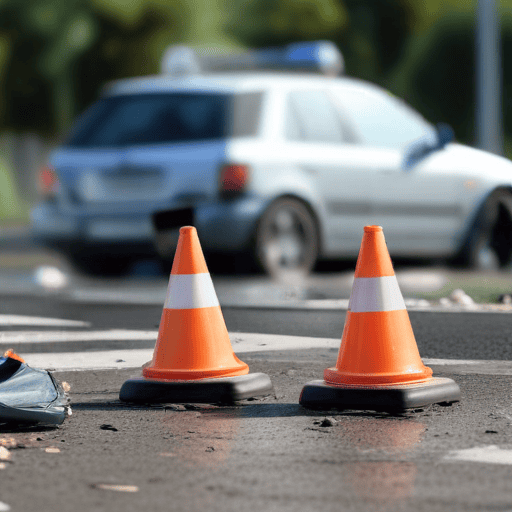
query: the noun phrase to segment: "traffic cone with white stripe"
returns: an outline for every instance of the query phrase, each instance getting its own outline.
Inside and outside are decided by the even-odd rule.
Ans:
[[[313,381],[305,385],[301,393],[300,404],[307,407],[330,407],[344,409],[401,410],[442,402],[451,403],[460,399],[460,389],[452,379],[432,377],[432,370],[422,363],[407,311],[394,272],[381,226],[365,226],[343,333],[336,366],[325,370],[323,381]]]
[[[123,384],[119,398],[124,401],[144,403],[217,402],[231,402],[272,393],[273,389],[269,376],[261,373],[249,374],[249,367],[234,354],[218,300],[204,258],[195,227],[185,226],[180,229],[180,235],[171,272],[157,339],[152,361],[143,366],[142,377],[130,379]]]

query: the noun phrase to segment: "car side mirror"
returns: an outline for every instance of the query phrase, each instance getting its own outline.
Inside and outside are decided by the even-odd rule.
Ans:
[[[454,140],[454,132],[450,125],[443,123],[436,124],[435,138],[422,138],[415,141],[405,150],[404,157],[402,163],[402,168],[407,171],[411,170],[417,163],[434,151],[445,148],[444,147],[449,143]]]
[[[449,143],[453,141],[455,137],[453,128],[449,125],[445,123],[438,123],[436,126],[438,142],[438,147],[443,148]]]
[[[427,139],[423,138],[418,140],[417,140],[411,144],[406,148],[402,162],[402,168],[407,171],[409,171],[420,161],[433,151],[433,147],[432,142]]]

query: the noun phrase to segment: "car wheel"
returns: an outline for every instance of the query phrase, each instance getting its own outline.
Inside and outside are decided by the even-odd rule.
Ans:
[[[305,276],[311,271],[316,261],[318,253],[318,230],[314,217],[306,205],[298,200],[287,198],[277,200],[269,206],[261,218],[257,228],[255,254],[257,263],[267,273],[278,279],[287,279]]]
[[[467,267],[479,270],[496,270],[512,265],[512,195],[504,191],[497,191],[491,195],[480,212],[467,240],[463,254],[463,262]]]

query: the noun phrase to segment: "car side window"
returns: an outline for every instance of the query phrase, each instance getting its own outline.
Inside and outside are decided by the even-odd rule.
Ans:
[[[232,102],[232,128],[231,132],[234,137],[249,137],[256,136],[259,129],[261,114],[263,99],[263,92],[255,92],[253,93],[243,93],[234,95]]]
[[[386,91],[358,89],[352,87],[344,89],[340,88],[334,92],[335,97],[340,106],[350,119],[362,140],[363,144],[376,147],[383,147],[403,150],[413,142],[422,139],[435,140],[435,132],[433,127],[418,113],[401,100]]]
[[[341,143],[345,140],[341,121],[337,112],[326,93],[320,90],[312,90],[308,91],[295,91],[288,94],[286,109],[287,107],[285,135],[287,139],[314,142]]]

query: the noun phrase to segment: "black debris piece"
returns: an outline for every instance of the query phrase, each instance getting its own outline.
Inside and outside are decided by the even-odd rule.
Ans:
[[[104,430],[108,430],[117,432],[119,430],[113,426],[109,424],[102,424],[100,427],[100,429]]]

